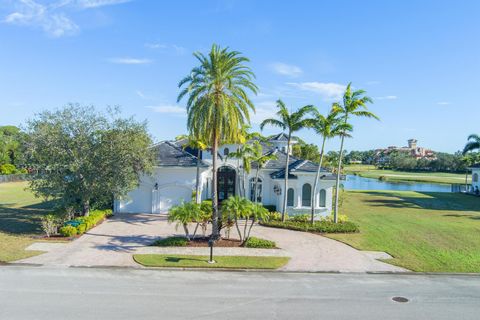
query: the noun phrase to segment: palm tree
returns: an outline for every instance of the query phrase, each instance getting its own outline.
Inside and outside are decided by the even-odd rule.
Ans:
[[[246,198],[246,192],[245,183],[246,175],[251,172],[251,163],[253,160],[254,149],[254,145],[252,141],[262,141],[266,142],[266,140],[260,133],[256,132],[249,132],[250,126],[245,125],[242,129],[242,134],[239,138],[239,145],[236,151],[232,152],[228,154],[227,158],[236,158],[238,162],[237,167],[240,167],[240,160],[242,163],[242,179],[239,179],[239,190],[242,190],[241,194]]]
[[[349,136],[348,132],[352,131],[352,127],[349,123],[344,123],[337,113],[332,110],[327,116],[325,116],[318,112],[316,112],[315,119],[312,127],[318,135],[322,136],[322,141],[319,164],[314,183],[313,191],[313,195],[311,202],[311,222],[313,225],[314,219],[315,209],[315,205],[314,201],[317,189],[317,187],[323,162],[325,146],[327,140],[339,136]]]
[[[201,153],[202,151],[207,149],[207,144],[200,139],[196,139],[196,138],[190,135],[180,135],[176,137],[176,140],[181,140],[186,139],[187,143],[183,145],[184,149],[188,147],[197,150],[197,155],[196,178],[195,201],[195,202],[199,204],[201,199],[200,194],[200,173]]]
[[[285,221],[285,215],[287,203],[288,177],[289,169],[288,171],[289,163],[291,138],[293,133],[312,125],[312,120],[304,117],[309,113],[314,112],[315,108],[310,105],[305,106],[292,113],[289,112],[284,102],[279,99],[277,102],[277,106],[280,110],[276,113],[279,119],[272,118],[266,119],[261,123],[260,127],[262,130],[267,125],[278,127],[288,132],[287,150],[286,154],[284,188],[284,195],[282,211],[282,221]]]
[[[212,239],[219,239],[218,221],[219,217],[217,191],[217,150],[220,143],[236,141],[241,134],[242,126],[249,123],[249,110],[255,111],[253,104],[248,96],[247,91],[257,94],[257,87],[253,82],[254,74],[246,64],[249,60],[236,51],[231,51],[227,48],[222,48],[214,44],[208,56],[198,52],[193,53],[200,65],[193,68],[190,74],[179,82],[179,87],[183,88],[179,94],[177,101],[188,95],[187,106],[187,126],[192,135],[199,138],[203,141],[208,141],[211,147],[212,159],[212,206],[213,210],[212,219]]]
[[[256,164],[256,173],[254,183],[254,203],[258,203],[258,179],[260,170],[264,168],[268,161],[277,159],[277,155],[272,153],[267,153],[263,154],[263,149],[261,144],[257,141],[255,141],[254,146],[254,150],[253,154],[252,159]]]
[[[233,214],[234,222],[239,236],[239,240],[242,242],[246,233],[244,230],[244,236],[242,236],[242,233],[238,222],[240,218],[245,218],[245,230],[247,225],[247,220],[249,216],[250,208],[252,204],[249,200],[243,197],[235,196],[231,196],[222,203],[222,210],[224,214],[230,216],[230,214]]]
[[[188,228],[188,223],[196,222],[199,218],[201,213],[199,205],[195,203],[187,202],[171,208],[168,214],[168,222],[176,222],[176,229],[180,224],[183,228],[187,239],[189,242],[191,239]],[[196,227],[193,236],[194,237],[197,229]]]
[[[347,124],[351,117],[363,117],[379,119],[376,115],[368,111],[366,105],[374,102],[371,98],[365,95],[366,91],[360,90],[352,91],[351,83],[349,83],[344,93],[342,103],[339,102],[333,103],[332,111],[338,113],[344,124]],[[346,131],[344,131],[345,134],[341,134],[341,142],[339,154],[336,182],[334,212],[334,222],[337,223],[339,193],[341,168],[342,162],[343,150]]]
[[[462,153],[463,153],[464,156],[467,152],[476,150],[480,150],[480,136],[476,134],[471,134],[470,136],[469,134],[468,140],[469,140],[465,146]]]

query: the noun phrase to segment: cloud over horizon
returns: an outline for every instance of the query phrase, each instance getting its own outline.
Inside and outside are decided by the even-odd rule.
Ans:
[[[271,63],[270,67],[275,73],[292,77],[297,77],[303,73],[303,71],[300,67],[279,62]]]

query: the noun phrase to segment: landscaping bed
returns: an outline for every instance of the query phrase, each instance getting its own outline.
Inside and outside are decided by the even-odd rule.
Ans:
[[[155,254],[135,254],[133,257],[136,262],[147,267],[166,267],[189,268],[217,268],[240,269],[277,269],[283,266],[291,259],[287,257],[255,256],[215,256],[214,259],[215,263],[208,263],[209,256],[189,255]]]
[[[269,221],[259,222],[262,226],[278,228],[285,229],[322,234],[327,233],[355,233],[359,232],[358,226],[350,221],[336,223],[329,221],[315,221],[313,225],[309,222],[301,222],[288,220],[284,222],[280,221]]]
[[[214,247],[238,247],[255,248],[259,248],[276,249],[276,243],[272,241],[258,238],[254,237],[250,237],[244,244],[238,239],[232,239],[222,238],[214,242]],[[151,246],[170,247],[208,247],[209,245],[208,240],[209,242],[209,237],[201,237],[192,239],[189,241],[184,237],[174,236],[176,237],[169,237],[164,239],[160,239],[154,242]]]

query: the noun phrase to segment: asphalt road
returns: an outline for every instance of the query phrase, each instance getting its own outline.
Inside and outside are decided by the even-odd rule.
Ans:
[[[102,319],[249,319],[437,319],[480,319],[480,277],[476,276],[355,274],[323,274],[248,272],[217,272],[116,269],[60,268],[5,266],[0,268],[0,320],[33,319],[37,320]],[[391,300],[395,295],[409,298],[408,303],[399,303]]]

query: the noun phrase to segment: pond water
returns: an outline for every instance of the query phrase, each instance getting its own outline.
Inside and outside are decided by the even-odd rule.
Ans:
[[[345,190],[384,190],[407,191],[432,192],[452,192],[452,186],[448,184],[424,183],[414,182],[410,183],[404,182],[392,182],[382,181],[377,179],[367,178],[362,177],[353,175],[347,175],[346,179],[343,183]]]

